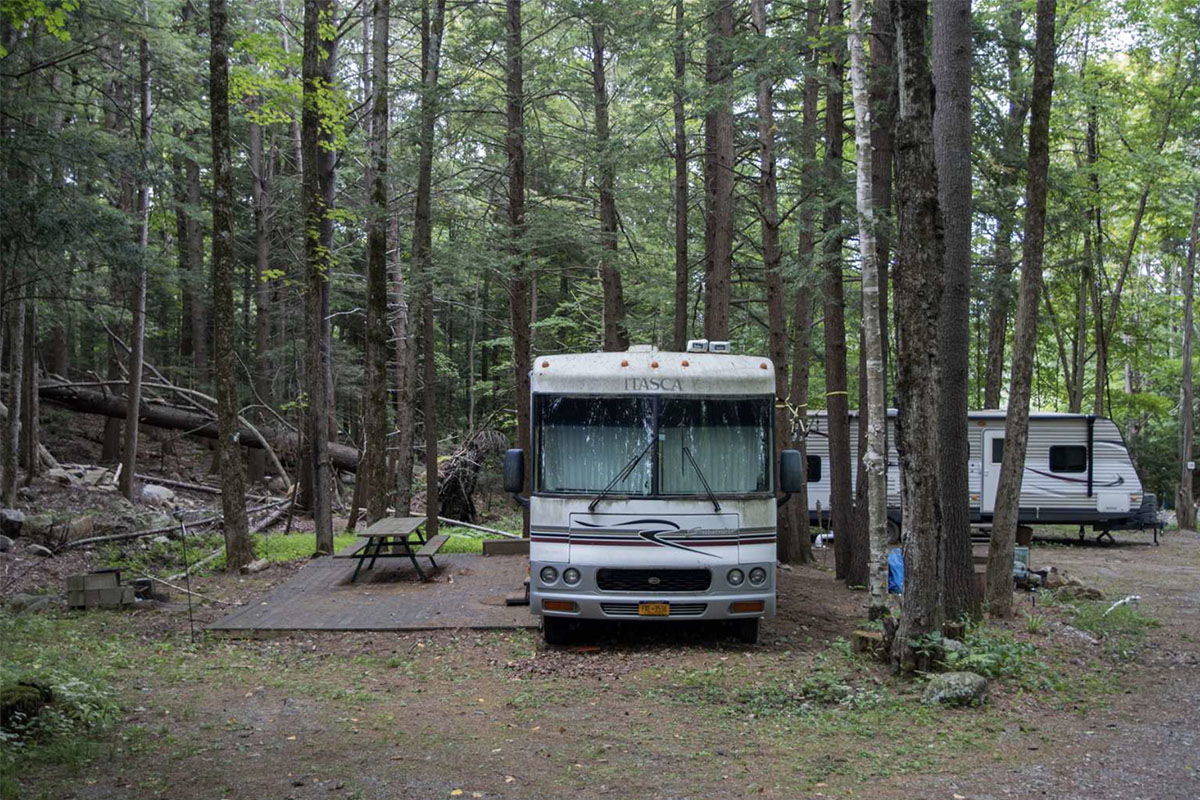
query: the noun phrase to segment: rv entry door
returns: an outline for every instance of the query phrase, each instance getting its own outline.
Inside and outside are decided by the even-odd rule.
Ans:
[[[994,510],[1003,454],[1004,442],[1004,430],[983,430],[982,435],[982,479],[980,512],[984,514],[992,514]]]

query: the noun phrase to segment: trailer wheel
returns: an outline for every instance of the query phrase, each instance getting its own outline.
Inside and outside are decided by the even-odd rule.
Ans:
[[[549,616],[543,616],[543,634],[545,643],[554,646],[566,645],[570,643],[570,620],[565,618]]]
[[[760,618],[753,618],[751,619],[741,619],[737,620],[733,623],[737,637],[742,643],[749,644],[756,644],[759,638],[760,622]]]

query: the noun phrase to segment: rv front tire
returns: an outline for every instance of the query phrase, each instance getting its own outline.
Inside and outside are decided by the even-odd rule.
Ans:
[[[570,643],[570,630],[571,620],[565,618],[548,616],[543,616],[543,632],[545,644],[558,646],[565,645]]]
[[[759,638],[760,618],[753,618],[751,619],[741,619],[737,620],[733,623],[737,637],[742,643],[749,644],[756,644]]]

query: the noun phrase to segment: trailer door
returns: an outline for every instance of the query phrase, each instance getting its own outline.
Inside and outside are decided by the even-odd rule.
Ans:
[[[994,510],[1003,454],[1004,440],[1004,430],[983,430],[982,435],[982,475],[980,512],[984,514],[991,514]]]

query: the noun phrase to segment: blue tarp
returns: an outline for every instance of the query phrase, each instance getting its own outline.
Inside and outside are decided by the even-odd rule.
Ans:
[[[901,548],[893,548],[888,555],[888,592],[898,594],[903,593],[904,573],[904,564],[902,550]]]

